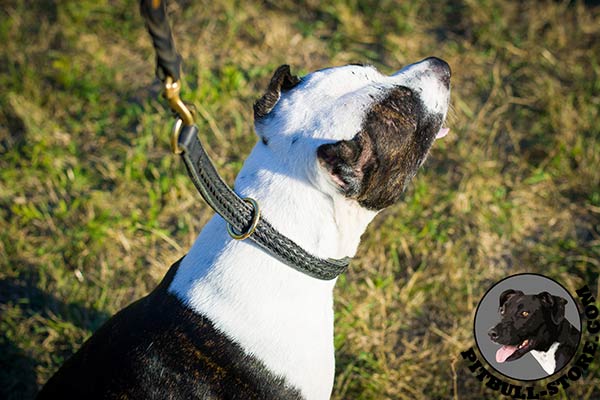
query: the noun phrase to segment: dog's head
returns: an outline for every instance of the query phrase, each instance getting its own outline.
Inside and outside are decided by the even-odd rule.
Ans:
[[[447,63],[437,58],[428,58],[404,68],[390,76],[382,74],[372,66],[352,65],[321,70],[300,78],[292,75],[288,66],[281,66],[275,73],[266,92],[255,104],[255,128],[262,142],[286,169],[306,179],[328,194],[356,200],[363,207],[370,210],[381,210],[397,201],[408,183],[425,159],[434,140],[448,132],[443,126],[448,109],[450,89],[450,69]]]
[[[500,363],[519,359],[528,352],[532,350],[546,350],[553,342],[560,325],[565,320],[565,306],[567,302],[564,298],[545,292],[533,295],[525,295],[522,291],[510,289],[503,292],[499,299],[499,312],[501,316],[501,321],[487,332],[493,342],[503,345],[496,353],[496,361]]]

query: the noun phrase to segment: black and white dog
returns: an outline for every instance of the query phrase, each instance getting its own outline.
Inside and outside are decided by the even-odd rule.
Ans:
[[[563,368],[576,352],[580,333],[565,317],[565,307],[567,300],[561,297],[545,292],[526,296],[522,291],[510,289],[502,293],[499,300],[501,318],[500,322],[489,330],[488,334],[492,341],[502,345],[496,354],[496,361],[500,363],[517,360],[529,352],[549,375]]]
[[[216,215],[205,227],[188,254],[172,267],[162,282],[152,293],[119,312],[95,333],[69,361],[48,381],[38,398],[219,399],[329,399],[334,381],[333,290],[336,281],[323,281],[309,277],[285,265],[249,241],[232,241],[222,218]],[[255,129],[259,139],[234,183],[237,193],[258,200],[264,216],[275,228],[314,255],[324,258],[340,258],[354,255],[363,232],[377,212],[399,201],[403,190],[425,160],[433,141],[449,132],[443,125],[449,105],[450,69],[446,62],[430,57],[387,76],[370,66],[352,65],[321,70],[300,78],[292,76],[288,66],[279,67],[272,79],[267,92],[255,105]]]

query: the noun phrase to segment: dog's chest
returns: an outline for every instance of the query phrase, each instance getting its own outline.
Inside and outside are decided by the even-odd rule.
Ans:
[[[218,248],[211,243],[203,243],[202,251],[191,250],[184,260],[169,290],[180,298],[195,312],[210,319],[215,327],[243,349],[244,353],[252,356],[264,364],[270,373],[283,379],[293,387],[299,389],[306,399],[326,399],[330,396],[333,383],[335,368],[333,338],[333,282],[317,281],[279,264],[254,246],[241,242],[236,242],[217,256],[211,255],[211,249]],[[207,236],[217,222],[211,221],[205,229]],[[202,265],[207,265],[211,272],[202,276]],[[219,236],[216,229],[213,234]]]
[[[535,350],[531,350],[531,353],[533,356],[547,373],[551,374],[555,372],[556,366],[556,353],[560,344],[561,343],[555,342],[550,347],[546,352],[539,351]]]

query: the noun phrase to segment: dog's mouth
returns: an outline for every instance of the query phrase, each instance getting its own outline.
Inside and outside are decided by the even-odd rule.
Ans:
[[[440,139],[444,137],[449,133],[450,129],[446,127],[442,127],[436,135],[435,140]]]
[[[520,358],[530,350],[534,345],[533,339],[524,339],[520,344],[516,345],[503,345],[496,353],[496,360],[498,363],[502,363],[506,361],[513,361]]]

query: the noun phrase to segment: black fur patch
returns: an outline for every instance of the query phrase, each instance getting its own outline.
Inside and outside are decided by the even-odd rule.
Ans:
[[[396,87],[384,99],[373,106],[367,115],[361,131],[351,140],[346,140],[320,146],[317,152],[318,159],[340,184],[340,191],[350,198],[356,198],[363,207],[374,210],[380,210],[398,201],[407,184],[411,180],[426,157],[442,122],[442,116],[432,116],[425,113],[421,102],[410,89],[403,87]]]
[[[179,261],[170,270],[159,286],[145,298],[141,299],[119,312],[102,326],[59,370],[47,383],[39,394],[37,399],[268,399],[301,399],[300,392],[286,384],[284,380],[275,376],[255,357],[245,354],[241,347],[216,330],[208,319],[193,312],[167,291],[178,267]]]

